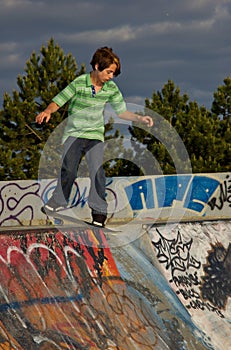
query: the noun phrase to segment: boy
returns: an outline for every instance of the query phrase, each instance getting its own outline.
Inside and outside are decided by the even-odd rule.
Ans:
[[[69,101],[68,118],[63,137],[64,147],[64,151],[62,161],[62,165],[56,188],[52,196],[42,209],[46,212],[56,212],[67,207],[68,201],[72,186],[76,177],[81,158],[85,155],[88,164],[91,183],[88,201],[92,214],[92,224],[103,227],[107,217],[107,203],[105,197],[105,176],[103,168],[104,117],[103,112],[106,103],[110,103],[119,118],[131,121],[140,121],[151,127],[154,124],[152,118],[148,116],[140,116],[131,112],[126,109],[126,104],[119,89],[112,79],[120,74],[121,65],[118,57],[111,48],[106,47],[102,47],[95,52],[90,63],[92,67],[92,71],[76,78],[71,83],[52,99],[52,101],[45,110],[36,116],[36,122],[40,124],[44,121],[48,122],[51,118],[51,114],[55,112],[66,103]]]

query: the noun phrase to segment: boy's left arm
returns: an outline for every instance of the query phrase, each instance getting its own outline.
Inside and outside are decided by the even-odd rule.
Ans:
[[[126,111],[118,115],[119,118],[126,120],[137,122],[141,122],[145,124],[150,127],[152,127],[154,123],[152,118],[149,116],[142,116],[134,113],[127,110]]]

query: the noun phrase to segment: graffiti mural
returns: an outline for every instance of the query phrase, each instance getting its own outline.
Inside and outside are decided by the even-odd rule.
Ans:
[[[230,208],[231,206],[231,182],[230,175],[226,175],[224,181],[219,184],[219,191],[218,196],[215,196],[211,198],[212,199],[208,201],[208,205],[210,206],[211,210],[213,210],[216,208],[220,210],[222,210],[225,204],[227,203]]]
[[[155,218],[156,221],[171,217],[176,220],[186,216],[192,218],[208,218],[231,217],[231,184],[230,174],[221,173],[219,174],[178,175],[122,178],[107,178],[106,195],[109,206],[109,219],[121,219],[129,220],[144,216]],[[47,218],[41,213],[40,208],[49,198],[54,189],[56,184],[56,180],[43,180],[38,182],[28,181],[0,182],[0,226],[35,225],[47,224]],[[74,184],[69,203],[69,207],[76,211],[77,217],[86,219],[89,218],[90,212],[87,202],[90,184],[89,179],[85,178],[79,178]]]
[[[227,306],[228,300],[231,296],[231,242],[227,249],[220,243],[219,244],[213,245],[211,251],[208,252],[207,263],[204,267],[204,271],[205,275],[202,277],[203,283],[202,281],[201,291],[203,299],[207,300],[215,306],[221,309],[225,310]]]
[[[172,207],[175,201],[180,202],[182,207],[197,212],[202,212],[209,199],[219,185],[219,181],[211,177],[199,175],[189,176],[183,175],[165,176],[141,180],[132,184],[125,189],[127,194],[131,199],[130,203],[133,210],[140,210],[145,208],[149,209],[158,208],[165,208]],[[156,193],[156,202],[155,200],[154,189]]]
[[[231,347],[231,341],[229,336],[231,329],[230,323],[231,307],[231,277],[230,273],[231,261],[231,225],[230,221],[222,222],[186,223],[165,226],[153,227],[150,231],[152,242],[160,267],[176,294],[190,313],[195,323],[201,327],[212,341],[216,349],[228,348]],[[214,329],[219,329],[220,333],[214,332]]]
[[[192,250],[193,238],[191,238],[187,241],[185,243],[179,230],[176,237],[169,239],[163,236],[158,228],[156,231],[160,237],[158,241],[153,243],[157,251],[157,257],[160,263],[165,265],[166,270],[170,270],[171,276],[169,282],[174,283],[177,288],[176,293],[177,295],[181,295],[188,303],[184,303],[188,309],[193,308],[207,309],[218,313],[222,317],[223,317],[222,313],[215,307],[207,303],[203,302],[200,297],[200,293],[194,289],[202,284],[201,283],[198,277],[198,271],[201,267],[201,263],[191,254]]]
[[[130,295],[121,279],[110,252],[109,248],[98,248],[95,244],[97,239],[100,247],[105,238],[102,232],[97,231],[97,238],[92,231],[82,232],[69,231],[65,236],[59,232],[47,232],[27,232],[1,237],[0,253],[1,267],[1,298],[0,309],[1,329],[0,346],[11,349],[104,349],[131,348],[130,343],[137,342],[144,349],[153,349],[158,340],[156,333],[156,326],[145,314],[145,309],[136,309],[138,304]]]
[[[103,233],[101,229],[87,230],[80,230],[70,229],[64,233],[54,230],[34,230],[16,231],[0,236],[0,258],[1,262],[0,285],[0,349],[90,349],[115,349],[119,350],[140,349],[144,350],[173,349],[171,344],[174,344],[174,350],[185,348],[184,343],[188,343],[187,349],[200,350],[211,348],[204,345],[175,314],[166,318],[156,312],[162,306],[165,298],[157,298],[152,292],[140,284],[123,280],[121,277]],[[174,343],[172,339],[174,332]]]
[[[1,182],[0,191],[0,226],[4,226],[6,224],[13,225],[11,226],[23,225],[23,221],[27,218],[28,224],[32,224],[33,220],[35,219],[37,210],[35,209],[41,201],[39,194],[39,184],[35,182],[19,181],[21,182]]]
[[[109,206],[109,218],[116,221],[122,219],[128,222],[118,236],[113,237],[99,229],[89,229],[69,226],[57,227],[40,211],[40,207],[48,200],[56,184],[55,180],[0,182],[0,349],[30,349],[51,350],[55,349],[156,350],[218,350],[230,348],[231,316],[231,181],[230,174],[215,174],[153,176],[107,179],[106,195]],[[70,208],[82,218],[87,218],[89,214],[88,201],[89,179],[80,178],[74,184],[70,199]]]

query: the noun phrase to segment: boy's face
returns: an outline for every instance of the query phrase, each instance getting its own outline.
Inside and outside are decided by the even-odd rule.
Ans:
[[[104,69],[105,70],[99,71],[98,69],[98,65],[94,66],[96,67],[96,70],[98,75],[98,79],[99,79],[101,83],[104,83],[110,80],[114,77],[115,72],[117,68],[116,64],[112,63],[109,67]]]

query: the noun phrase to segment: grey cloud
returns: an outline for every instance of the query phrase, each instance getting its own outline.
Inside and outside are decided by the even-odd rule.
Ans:
[[[229,59],[231,51],[230,33],[230,0],[193,0],[189,2],[184,0],[147,0],[121,1],[103,0],[98,1],[54,0],[35,1],[23,0],[0,0],[1,9],[0,16],[0,28],[2,35],[0,41],[0,73],[2,78],[0,82],[0,100],[4,91],[11,92],[15,85],[17,74],[24,74],[24,66],[32,51],[39,53],[40,47],[53,37],[66,53],[71,52],[76,58],[79,64],[86,63],[88,70],[91,56],[97,47],[104,45],[112,46],[122,59],[122,74],[118,77],[117,81],[127,99],[136,101],[152,95],[153,90],[160,90],[167,79],[172,79],[180,88],[182,92],[186,92],[191,98],[209,106],[213,92],[226,76],[230,74],[230,66]]]

